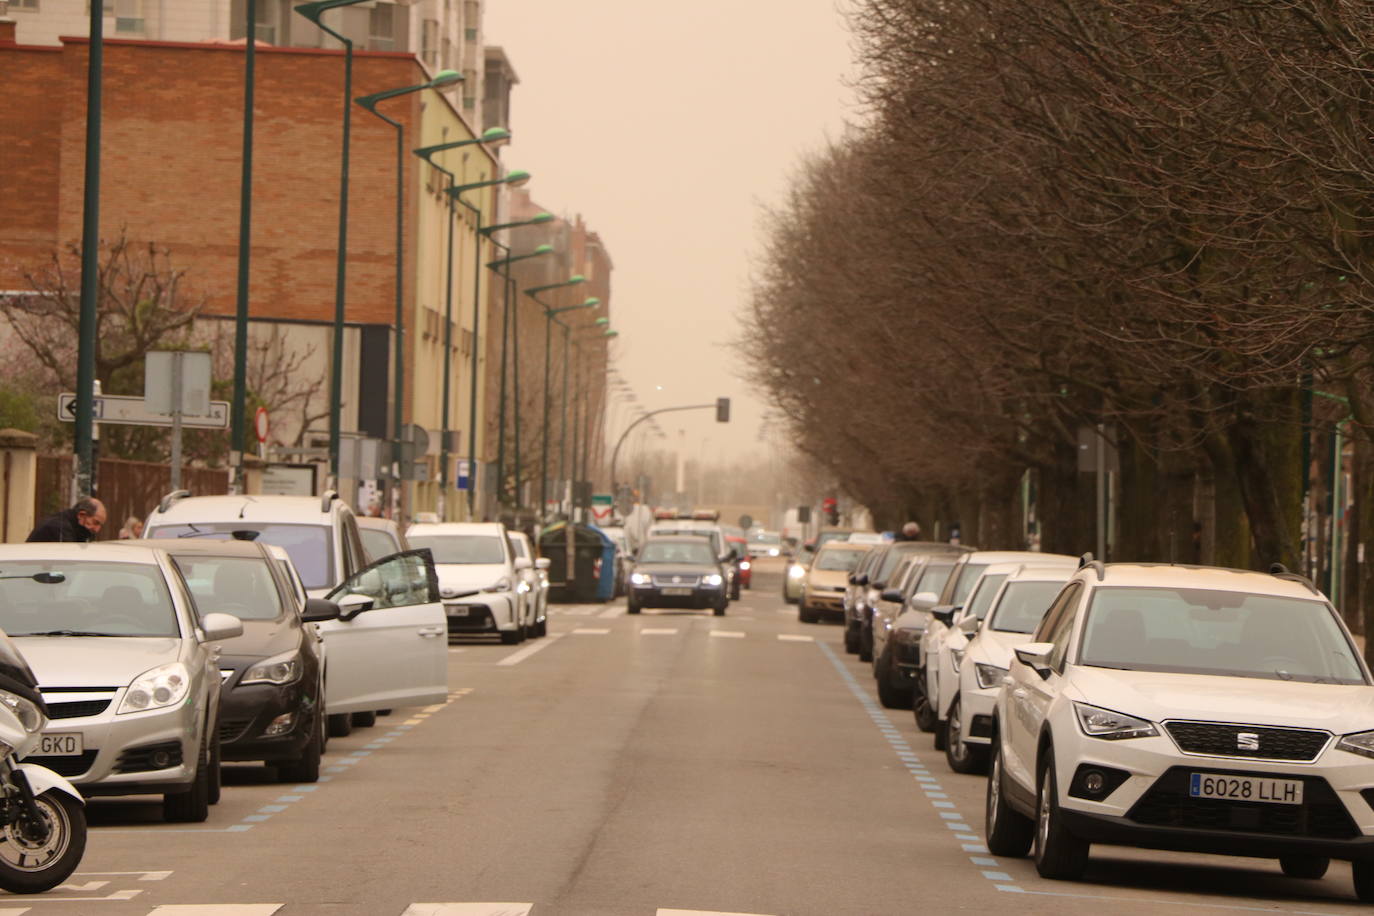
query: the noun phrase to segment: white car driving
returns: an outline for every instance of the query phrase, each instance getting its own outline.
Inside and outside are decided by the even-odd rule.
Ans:
[[[1276,859],[1289,877],[1318,878],[1333,858],[1350,860],[1358,899],[1374,903],[1374,682],[1339,614],[1308,581],[1281,571],[1269,574],[1212,568],[1088,563],[1059,592],[1029,644],[1018,647],[996,706],[986,808],[987,846],[994,855],[1023,855],[1033,847],[1036,868],[1044,878],[1079,878],[1096,843]]]
[[[450,635],[497,635],[503,644],[515,644],[524,640],[533,626],[520,574],[534,567],[532,559],[515,556],[503,523],[436,523],[411,525],[406,537],[413,548],[428,548],[433,554],[439,580],[439,588]]]

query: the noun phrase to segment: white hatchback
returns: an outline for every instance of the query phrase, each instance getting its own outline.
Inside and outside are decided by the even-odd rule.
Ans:
[[[432,552],[438,573],[440,593],[450,635],[497,635],[506,645],[524,641],[534,624],[529,611],[533,604],[521,588],[521,572],[535,567],[531,559],[514,555],[505,526],[500,523],[429,523],[411,525],[406,534],[412,548],[427,548]]]
[[[1357,897],[1374,903],[1374,682],[1349,632],[1324,596],[1300,577],[1209,568],[1088,563],[1071,578],[1051,604],[1031,643],[1018,647],[996,707],[987,797],[987,846],[996,855],[1024,855],[1033,845],[1036,868],[1044,878],[1075,879],[1084,871],[1092,843],[1277,859],[1290,877],[1320,878],[1332,858],[1351,860]]]

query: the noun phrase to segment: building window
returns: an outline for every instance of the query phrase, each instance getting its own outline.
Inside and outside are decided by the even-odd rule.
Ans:
[[[452,44],[446,36],[441,42],[442,56],[440,67],[444,69],[450,69],[453,60],[452,49]]]
[[[256,20],[255,27],[255,36],[258,41],[275,45],[281,43],[278,28],[279,5],[268,0],[258,0],[255,9]],[[246,0],[232,0],[230,11],[230,40],[245,39],[244,22],[246,15]]]
[[[422,59],[432,74],[438,71],[438,46],[439,24],[437,20],[425,19],[422,24],[422,48],[421,53]]]
[[[140,33],[144,32],[143,4],[142,0],[114,0],[115,32],[120,33]]]
[[[478,35],[478,29],[469,27],[465,29],[465,37],[467,41],[472,42],[477,41]]]
[[[379,4],[370,10],[370,19],[368,46],[370,50],[387,51],[394,50],[395,42],[394,17],[394,8],[392,4]]]
[[[464,69],[463,94],[463,107],[468,110],[473,110],[475,107],[476,95],[479,89],[479,82],[477,71],[472,69]]]
[[[10,0],[9,10],[19,10],[38,11],[38,0]]]

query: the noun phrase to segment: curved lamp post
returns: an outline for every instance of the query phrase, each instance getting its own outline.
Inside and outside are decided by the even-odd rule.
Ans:
[[[586,303],[561,309],[553,310],[535,294],[555,289],[582,284],[586,281],[584,275],[576,274],[565,281],[533,287],[523,291],[544,309],[546,320],[545,351],[543,389],[543,425],[541,439],[541,472],[539,517],[543,519],[547,508],[549,415],[549,385],[551,350],[551,322],[554,315],[569,308],[585,307]]]
[[[575,374],[576,390],[571,400],[574,405],[571,472],[573,481],[587,480],[590,460],[590,447],[592,420],[590,398],[590,368],[585,361],[581,361],[584,371]],[[588,339],[592,342],[603,341],[617,337],[619,332],[609,328],[609,319],[603,316],[596,318],[590,327],[582,328],[580,333],[570,335],[574,340],[573,346],[581,352],[580,340]],[[565,381],[564,404],[568,404],[568,394]],[[583,415],[580,422],[575,412],[579,410],[578,404]],[[576,486],[574,482],[574,503],[576,503]],[[573,509],[588,507],[574,505]],[[570,333],[565,329],[565,340]],[[579,453],[581,472],[579,473]]]
[[[498,178],[451,186],[446,191],[450,198],[461,203],[473,212],[476,223],[474,261],[473,295],[474,299],[470,385],[469,450],[468,504],[469,518],[475,518],[475,502],[477,478],[477,464],[476,457],[478,372],[480,360],[479,343],[481,304],[480,288],[482,272],[476,266],[481,263],[482,215],[480,207],[468,203],[460,197],[466,191],[501,185],[519,187],[529,182],[531,176],[527,171],[514,170]]]
[[[450,196],[448,200],[448,240],[446,248],[444,348],[441,417],[441,458],[438,506],[440,519],[446,520],[446,495],[448,487],[448,462],[451,374],[453,257],[454,225],[455,219],[454,198]],[[449,142],[413,149],[413,153],[447,176],[451,189],[456,181],[456,174],[434,161],[434,156],[442,152],[471,145],[499,142],[510,138],[510,131],[501,127],[492,127],[476,138]]]
[[[442,70],[425,83],[389,90],[358,98],[354,102],[395,128],[396,144],[395,283],[394,319],[395,327],[394,350],[392,479],[398,493],[401,483],[404,389],[404,307],[403,302],[404,250],[404,200],[405,196],[404,167],[403,124],[377,111],[377,105],[384,100],[428,89],[452,85],[465,79],[462,74],[453,70]],[[392,499],[392,508],[398,511],[400,507],[394,491]]]
[[[571,360],[570,343],[570,326],[561,321],[557,321],[564,330],[563,394],[561,404],[560,445],[558,471],[561,481],[568,482],[566,459],[566,452],[569,405],[569,373]],[[582,303],[556,310],[548,316],[556,321],[553,316],[560,312],[599,306],[601,302],[597,297],[589,297]]]

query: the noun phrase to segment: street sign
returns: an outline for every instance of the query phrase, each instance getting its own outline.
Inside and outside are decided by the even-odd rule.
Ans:
[[[170,415],[179,410],[184,418],[205,416],[209,412],[211,380],[211,355],[206,351],[148,351],[145,357],[145,408],[154,415]],[[179,408],[174,392],[179,386],[180,391]]]
[[[260,406],[256,409],[254,421],[255,430],[259,443],[266,443],[269,433],[269,418],[267,408]]]
[[[95,421],[104,424],[136,425],[170,427],[174,424],[172,417],[155,414],[148,410],[142,397],[100,395],[93,399]],[[209,413],[205,416],[182,416],[181,425],[186,428],[227,429],[229,424],[229,403],[225,401],[209,401]],[[61,393],[58,399],[58,419],[67,422],[75,421],[76,399],[75,393]]]
[[[466,490],[471,488],[470,467],[469,461],[465,459],[461,459],[457,461],[456,486],[458,490]]]
[[[592,494],[590,501],[591,512],[593,520],[599,524],[611,520],[614,504],[614,500],[612,494]]]

